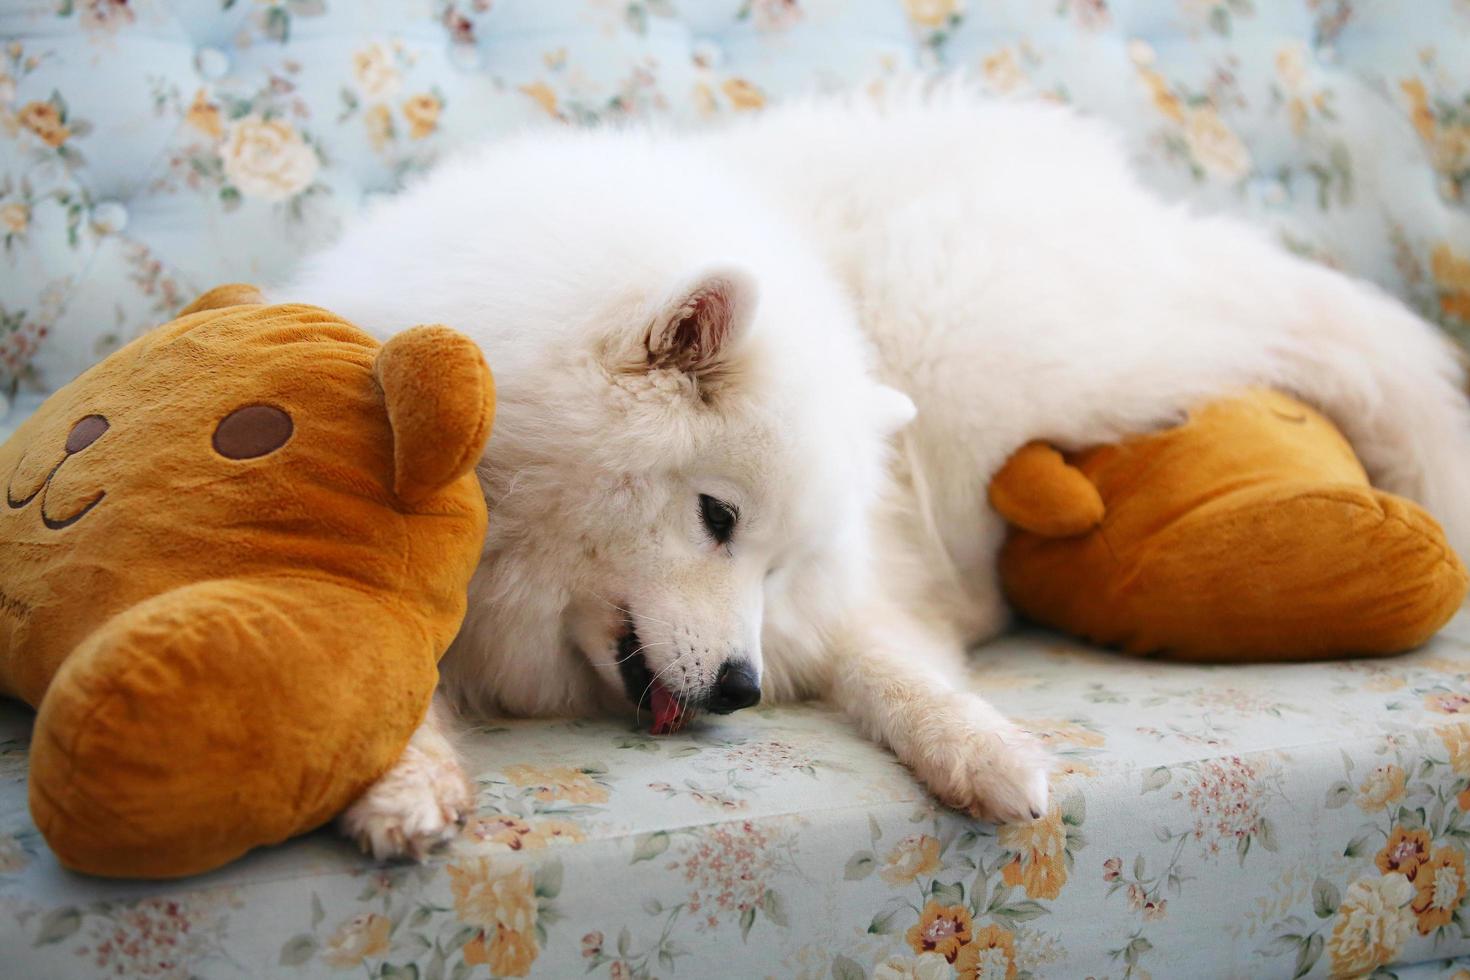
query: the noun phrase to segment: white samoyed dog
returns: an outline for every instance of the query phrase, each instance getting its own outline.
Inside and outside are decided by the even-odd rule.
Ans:
[[[797,103],[718,130],[681,134],[643,129],[537,132],[490,145],[452,161],[367,215],[274,296],[324,305],[383,336],[413,323],[445,322],[477,339],[498,379],[497,426],[479,470],[492,518],[463,630],[441,665],[446,699],[471,712],[561,716],[642,709],[657,731],[674,731],[699,710],[730,711],[762,700],[826,699],[891,750],[944,802],[988,820],[1027,820],[1049,807],[1046,753],[966,684],[966,649],[999,631],[1008,619],[993,567],[1005,525],[987,503],[987,483],[1013,450],[1034,438],[1075,449],[1167,425],[1200,401],[1253,383],[1280,386],[1322,409],[1342,428],[1378,485],[1425,503],[1463,554],[1470,554],[1470,423],[1460,363],[1446,339],[1378,289],[1287,253],[1244,224],[1164,204],[1137,183],[1114,136],[1100,124],[1053,105],[990,101],[959,91]],[[344,829],[377,855],[419,855],[450,835],[473,801],[446,731],[448,710],[437,703],[401,762],[343,816]]]

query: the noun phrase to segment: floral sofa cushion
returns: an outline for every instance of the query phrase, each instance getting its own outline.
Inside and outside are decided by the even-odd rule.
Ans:
[[[479,729],[468,740],[479,810],[450,848],[421,866],[375,867],[327,832],[253,855],[218,874],[171,884],[110,883],[62,873],[25,814],[26,713],[0,706],[0,974],[21,977],[117,976],[458,978],[496,976],[923,978],[1394,976],[1470,977],[1444,961],[1470,953],[1465,840],[1470,834],[1470,614],[1423,650],[1400,659],[1333,664],[1208,668],[1123,659],[1037,633],[1007,637],[979,655],[973,682],[1050,743],[1057,757],[1052,809],[1036,825],[993,828],[936,807],[906,770],[820,706],[752,710],[659,739],[619,722],[514,723]]]
[[[1072,102],[1124,125],[1148,178],[1166,192],[1271,224],[1291,248],[1380,281],[1462,338],[1470,325],[1470,2],[1448,0],[843,0],[420,0],[7,0],[0,16],[0,391],[50,390],[218,281],[277,277],[374,195],[388,193],[459,145],[539,120],[579,123],[653,114],[690,122],[752,111],[792,93],[872,84],[902,72],[945,69],[972,73],[996,93],[1030,93]]]

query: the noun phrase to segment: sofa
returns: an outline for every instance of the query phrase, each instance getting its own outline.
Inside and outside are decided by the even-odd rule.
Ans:
[[[29,710],[0,703],[0,977],[366,977],[437,980],[492,976],[938,978],[1397,976],[1470,978],[1466,843],[1470,835],[1470,614],[1463,613],[1427,647],[1399,658],[1304,665],[1206,667],[1130,659],[1022,628],[976,651],[970,683],[1047,741],[1055,756],[1053,807],[1035,825],[991,827],[937,806],[902,766],[821,705],[753,709],[657,739],[625,720],[489,722],[465,738],[479,805],[457,840],[422,864],[375,864],[325,829],[205,876],[170,882],[105,881],[67,873],[46,850],[25,809]],[[809,92],[880,85],[911,72],[964,71],[997,96],[1057,98],[1121,124],[1144,176],[1163,193],[1200,209],[1247,215],[1296,251],[1376,281],[1463,342],[1470,338],[1470,4],[1461,0],[378,0],[12,0],[0,5],[0,386],[7,432],[47,393],[218,281],[276,279],[354,213],[469,142],[514,129],[654,116],[697,125]]]

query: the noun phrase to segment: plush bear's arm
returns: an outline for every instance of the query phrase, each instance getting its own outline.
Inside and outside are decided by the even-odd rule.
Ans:
[[[427,709],[437,678],[434,640],[414,610],[357,586],[309,576],[208,581],[177,588],[120,613],[93,633],[62,666],[38,712],[31,754],[31,808],[37,825],[62,863],[76,870],[110,876],[172,877],[212,869],[250,850],[313,829],[338,813],[396,761]]]
[[[989,502],[1008,522],[1030,532],[1047,537],[1069,537],[1084,534],[1101,523],[1105,511],[1104,504],[1096,488],[1080,470],[1068,464],[1057,450],[1042,442],[1032,442],[1017,450],[992,479],[989,488]]]

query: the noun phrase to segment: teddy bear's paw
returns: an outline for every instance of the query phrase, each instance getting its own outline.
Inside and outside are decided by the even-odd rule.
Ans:
[[[422,745],[417,737],[396,765],[361,796],[338,818],[341,831],[377,860],[406,858],[423,861],[433,849],[452,840],[473,809],[474,797],[470,783],[449,745]]]
[[[1035,738],[1007,722],[996,724],[988,718],[971,717],[969,712],[957,712],[935,737],[928,738],[911,764],[918,776],[940,801],[984,821],[999,823],[1026,822],[1040,818],[1048,811],[1049,756]]]

